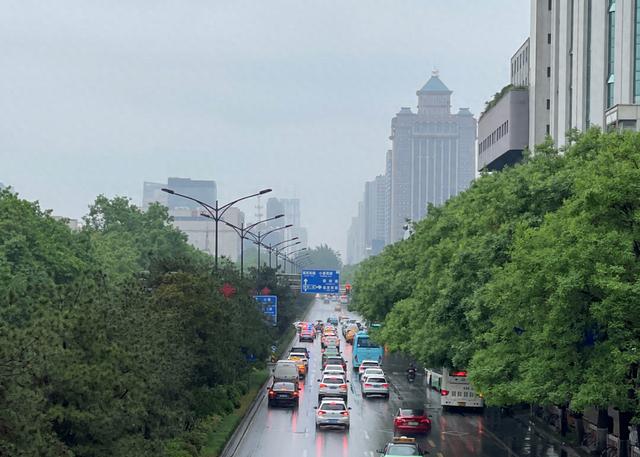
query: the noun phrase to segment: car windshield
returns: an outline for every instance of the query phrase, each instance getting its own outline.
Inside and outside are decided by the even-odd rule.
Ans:
[[[332,377],[326,376],[323,380],[322,382],[326,384],[342,384],[344,383],[344,379],[340,377]]]
[[[417,447],[418,446],[407,444],[390,444],[385,454],[387,456],[417,456],[422,455]]]
[[[400,409],[400,416],[424,416],[424,410],[415,408],[416,409],[412,409],[406,408],[408,409]]]
[[[287,382],[278,382],[273,384],[273,390],[288,391],[294,391],[295,387],[293,383]]]
[[[327,364],[325,368],[325,370],[337,370],[342,372],[344,371],[341,365],[337,364]]]
[[[368,382],[379,383],[384,383],[386,382],[385,378],[379,377],[370,377],[366,379]]]
[[[335,402],[337,403],[324,403],[322,404],[320,409],[324,411],[344,411],[347,407],[343,404],[345,403],[341,403]]]

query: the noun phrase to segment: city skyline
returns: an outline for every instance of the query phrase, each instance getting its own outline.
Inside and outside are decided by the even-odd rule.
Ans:
[[[389,121],[399,106],[414,106],[415,87],[426,80],[435,66],[447,77],[447,83],[456,90],[453,104],[467,106],[477,115],[496,86],[496,77],[508,81],[508,60],[515,44],[527,38],[529,26],[528,1],[496,0],[481,3],[456,0],[445,5],[414,0],[400,3],[327,1],[312,6],[281,0],[274,3],[237,2],[224,6],[217,4],[155,4],[140,0],[127,5],[109,6],[70,1],[67,8],[23,2],[11,4],[0,18],[0,36],[9,46],[0,77],[6,107],[0,115],[0,159],[3,163],[0,180],[10,185],[25,198],[40,201],[43,207],[70,218],[81,218],[98,195],[125,195],[137,203],[142,200],[141,181],[160,182],[169,175],[216,181],[221,202],[268,186],[276,197],[300,198],[305,208],[304,217],[311,247],[326,242],[346,256],[346,232],[364,181],[383,172]],[[470,52],[469,34],[480,35],[487,52]],[[254,202],[239,206],[249,220],[254,215]]]

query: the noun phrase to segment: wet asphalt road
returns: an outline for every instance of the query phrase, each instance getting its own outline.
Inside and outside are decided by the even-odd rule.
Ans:
[[[312,352],[309,368],[310,373],[305,380],[298,409],[280,408],[268,408],[265,394],[251,423],[238,447],[232,455],[236,457],[264,456],[269,457],[378,457],[376,450],[382,448],[393,436],[393,417],[399,407],[405,402],[423,404],[432,420],[432,430],[428,435],[416,437],[423,449],[429,450],[431,456],[444,457],[481,456],[485,457],[518,456],[553,457],[560,456],[560,452],[551,444],[547,443],[530,429],[509,418],[503,418],[493,412],[443,411],[440,405],[439,393],[424,388],[424,377],[419,375],[414,383],[408,383],[403,373],[408,363],[398,355],[386,355],[382,366],[393,387],[389,400],[374,398],[363,399],[358,381],[350,366],[351,346],[342,341],[341,349],[349,365],[350,380],[349,405],[351,409],[351,427],[348,431],[325,429],[316,432],[314,408],[317,404],[317,380],[320,376],[320,342],[317,338],[315,343],[304,343]],[[307,319],[313,321],[335,315],[334,306],[316,300]]]

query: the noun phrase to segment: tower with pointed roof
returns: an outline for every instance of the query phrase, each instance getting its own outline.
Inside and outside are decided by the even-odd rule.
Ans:
[[[431,77],[423,87],[415,93],[418,95],[418,114],[431,117],[445,117],[450,115],[451,107],[451,97],[452,93],[444,83],[440,80],[438,71],[434,70]]]
[[[418,99],[417,113],[404,106],[393,119],[390,138],[392,142],[391,157],[391,184],[389,218],[389,238],[392,243],[403,238],[407,220],[417,221],[424,217],[430,204],[438,206],[467,188],[475,176],[475,145],[477,122],[472,113],[466,108],[460,108],[456,115],[451,112],[451,98],[453,93],[441,80],[436,69],[424,86],[416,92]]]

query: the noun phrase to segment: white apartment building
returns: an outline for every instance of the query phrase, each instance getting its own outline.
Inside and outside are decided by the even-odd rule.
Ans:
[[[547,134],[551,135],[559,146],[564,144],[567,132],[573,128],[583,131],[592,126],[639,130],[640,102],[640,0],[531,0],[530,70],[529,82],[530,92],[530,134],[529,147],[543,142]]]

